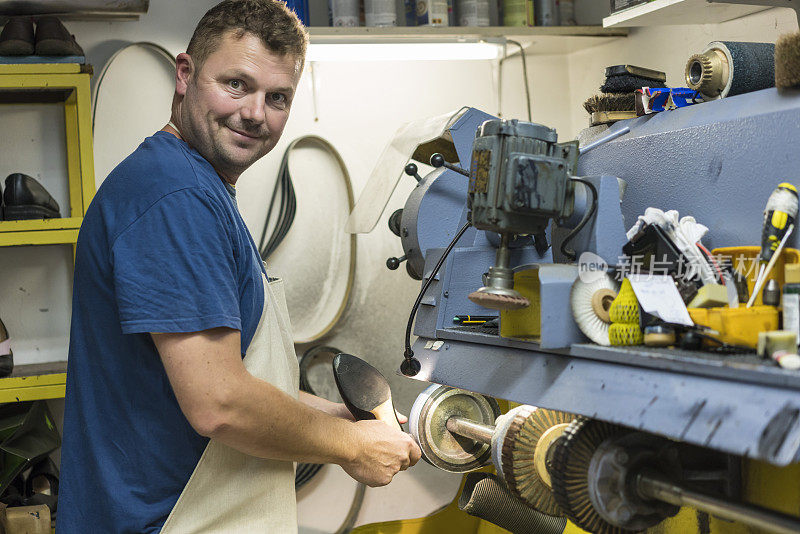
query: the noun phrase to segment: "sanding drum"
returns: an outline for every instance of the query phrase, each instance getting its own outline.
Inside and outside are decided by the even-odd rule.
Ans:
[[[775,45],[771,43],[739,42],[728,41],[716,41],[710,43],[702,53],[691,56],[687,63],[685,74],[686,82],[688,87],[701,93],[706,100],[717,99],[769,88],[775,86]]]

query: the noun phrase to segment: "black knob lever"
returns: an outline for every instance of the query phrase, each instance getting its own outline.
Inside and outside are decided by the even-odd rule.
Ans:
[[[413,163],[408,163],[404,169],[404,171],[406,174],[415,178],[418,183],[422,180],[418,173],[418,167]]]
[[[396,270],[403,261],[407,260],[407,256],[405,255],[399,258],[395,257],[391,257],[387,259],[386,264],[387,268],[391,270]]]
[[[448,169],[461,174],[467,177],[470,177],[470,173],[463,169],[450,163],[446,162],[442,154],[438,153],[434,153],[431,157],[430,162],[433,167],[439,168],[443,166]]]

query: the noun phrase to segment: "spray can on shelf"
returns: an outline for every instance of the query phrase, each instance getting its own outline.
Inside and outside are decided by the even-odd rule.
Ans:
[[[574,0],[558,0],[558,9],[560,25],[566,26],[576,25],[574,6]]]
[[[489,26],[489,0],[456,0],[456,7],[458,26],[475,26],[473,27]]]
[[[533,18],[534,13],[533,0],[503,0],[502,7],[503,14],[502,19],[504,26],[529,26],[533,25]]]
[[[559,25],[559,17],[557,0],[534,0],[535,26],[555,26]]]
[[[332,25],[336,27],[354,27],[359,26],[359,0],[330,0]]]
[[[394,0],[364,0],[365,18],[365,22],[366,26],[377,27],[397,26],[397,14]]]
[[[448,13],[448,5],[447,0],[416,0],[417,25],[421,25],[435,26],[449,26]]]
[[[403,4],[405,19],[405,26],[417,26],[416,8],[416,4],[415,0],[403,0],[402,4]]]

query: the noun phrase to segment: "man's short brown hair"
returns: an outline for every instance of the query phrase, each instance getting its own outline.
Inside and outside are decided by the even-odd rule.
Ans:
[[[223,36],[232,30],[239,39],[248,33],[259,37],[266,48],[275,54],[295,56],[303,64],[308,41],[307,32],[294,12],[289,9],[284,2],[277,0],[225,0],[208,11],[199,22],[190,41],[187,52],[192,58],[198,69],[218,46]]]

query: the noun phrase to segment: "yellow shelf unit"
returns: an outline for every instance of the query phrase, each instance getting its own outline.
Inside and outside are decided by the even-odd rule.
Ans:
[[[69,207],[65,212],[62,206],[63,218],[42,220],[0,221],[0,246],[46,245],[75,244],[81,224],[95,191],[91,121],[90,79],[92,72],[91,66],[71,63],[37,64],[0,64],[0,105],[19,104],[29,105],[62,104],[64,108],[67,175],[69,187]],[[12,376],[0,379],[0,403],[64,398],[66,382],[66,362],[15,366]]]
[[[75,244],[82,219],[95,192],[91,122],[90,79],[92,72],[91,66],[79,64],[0,64],[0,104],[46,104],[63,103],[65,115],[67,171],[69,186],[69,206],[68,217],[57,219],[21,221],[0,221],[0,246],[64,244]]]
[[[66,376],[66,362],[54,362],[56,363],[21,365],[16,366],[11,376],[0,379],[0,403],[31,401],[37,400],[63,398],[65,394]]]

